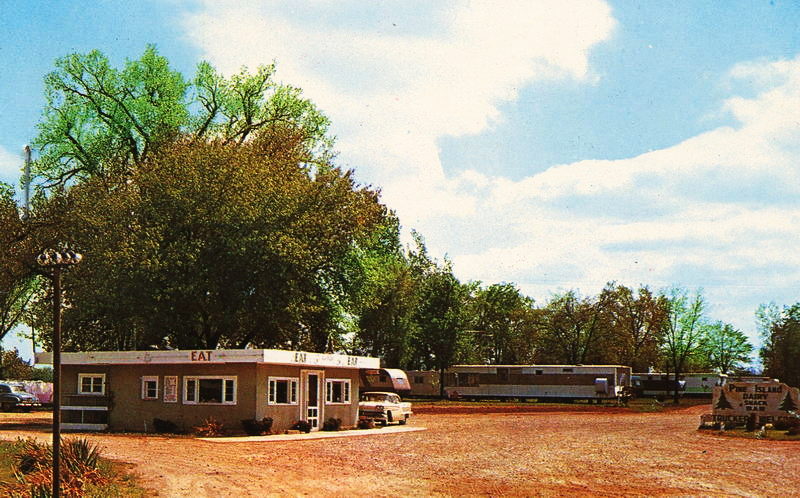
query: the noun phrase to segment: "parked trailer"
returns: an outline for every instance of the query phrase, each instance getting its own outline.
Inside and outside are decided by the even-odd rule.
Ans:
[[[445,379],[445,391],[447,396],[453,398],[478,399],[506,399],[511,398],[544,400],[548,399],[591,400],[618,399],[631,385],[631,367],[615,365],[457,365],[448,369]]]
[[[439,372],[428,370],[412,370],[406,372],[411,388],[409,395],[413,397],[435,397],[440,395],[440,377]]]
[[[696,397],[711,397],[713,393],[713,387],[722,386],[726,384],[728,378],[727,374],[711,373],[687,373],[679,376],[677,385],[679,396]],[[674,374],[662,373],[634,373],[632,381],[634,395],[640,396],[666,398],[674,395],[676,383]]]
[[[396,393],[405,396],[412,390],[406,372],[400,369],[384,368],[377,369],[363,369],[361,372],[361,383],[363,387],[362,391],[379,391]]]

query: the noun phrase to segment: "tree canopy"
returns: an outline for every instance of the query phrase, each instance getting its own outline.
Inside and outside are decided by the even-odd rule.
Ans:
[[[87,255],[83,263],[71,271],[64,281],[72,306],[65,312],[66,347],[86,349],[138,349],[152,347],[202,348],[289,345],[317,350],[326,348],[328,336],[337,332],[336,303],[345,297],[341,263],[356,241],[368,236],[386,213],[373,190],[357,186],[349,173],[333,167],[312,169],[303,165],[304,145],[293,129],[286,129],[280,135],[273,131],[245,143],[176,141],[158,151],[129,173],[85,180],[62,194],[71,215],[58,226],[61,234]]]
[[[180,137],[200,141],[214,139],[227,143],[243,143],[264,130],[292,128],[301,135],[307,154],[301,159],[308,162],[325,161],[332,141],[327,135],[329,121],[309,100],[302,98],[300,89],[274,82],[274,65],[261,66],[252,74],[246,69],[227,79],[206,62],[199,63],[195,77],[188,79],[171,68],[168,61],[151,44],[138,60],[127,60],[121,69],[114,68],[107,57],[97,50],[84,54],[71,54],[56,60],[55,69],[44,78],[46,103],[33,146],[40,152],[33,171],[50,185],[58,185],[68,181],[106,175],[110,168],[146,161],[160,147]]]

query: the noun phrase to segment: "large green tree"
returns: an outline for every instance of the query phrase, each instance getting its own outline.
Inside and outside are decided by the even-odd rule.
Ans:
[[[663,349],[666,361],[675,378],[674,399],[675,404],[679,404],[678,380],[681,374],[685,373],[688,362],[703,351],[707,328],[705,322],[706,302],[700,290],[690,295],[687,289],[677,288],[671,288],[664,295],[668,301],[667,318],[663,323]]]
[[[115,68],[100,51],[64,56],[45,80],[46,104],[34,144],[39,153],[34,170],[39,188],[31,218],[26,222],[25,252],[16,260],[32,274],[34,255],[43,248],[68,244],[85,253],[85,261],[64,276],[66,348],[132,349],[146,347],[242,347],[246,345],[296,347],[318,350],[338,348],[361,292],[358,256],[387,216],[375,190],[358,185],[349,173],[334,166],[328,119],[296,88],[274,82],[274,64],[224,77],[206,62],[199,64],[195,75],[189,79],[175,71],[152,45],[138,58]],[[43,286],[33,307],[34,325],[49,329],[49,286]],[[3,236],[15,233],[2,227]]]
[[[731,325],[717,321],[707,325],[704,346],[710,367],[724,374],[732,372],[750,361],[750,356],[754,348],[744,333]]]
[[[21,218],[21,213],[13,197],[13,189],[8,185],[0,182],[0,248],[2,252],[0,259],[0,341],[19,324],[23,317],[25,309],[35,293],[37,286],[37,278],[32,266],[32,262],[29,232],[28,228]]]
[[[768,376],[776,378],[792,386],[800,386],[800,302],[777,312],[777,306],[759,308],[764,312],[760,315],[766,319],[761,322],[765,326],[763,344],[759,353],[763,366],[763,373]]]
[[[470,306],[471,318],[471,326],[475,334],[475,341],[479,349],[482,362],[493,364],[516,364],[529,362],[534,355],[535,346],[533,344],[534,330],[532,317],[534,300],[523,295],[515,285],[510,283],[501,283],[478,289]]]
[[[469,345],[471,338],[466,329],[468,322],[467,308],[473,286],[461,283],[454,275],[448,260],[443,265],[429,260],[429,264],[418,264],[417,268],[423,268],[418,295],[418,304],[415,312],[416,332],[414,338],[415,362],[413,366],[438,370],[440,378],[440,396],[444,395],[444,376],[446,370],[463,356]],[[423,261],[427,259],[427,254],[417,254],[416,258]]]
[[[273,129],[239,145],[220,140],[196,142],[183,138],[163,147],[134,169],[85,180],[53,198],[69,213],[58,226],[60,234],[86,255],[84,262],[65,275],[64,284],[69,306],[64,313],[66,348],[89,349],[132,349],[152,346],[190,348],[281,346],[325,350],[339,333],[339,303],[347,298],[341,263],[356,242],[373,231],[386,214],[374,191],[357,185],[349,173],[329,165],[311,168],[303,160],[307,152],[303,135],[290,126],[282,130]],[[40,321],[47,321],[46,309],[40,309]]]
[[[350,273],[349,280],[355,285],[356,305],[353,310],[357,314],[354,348],[355,352],[381,357],[385,367],[405,367],[410,358],[410,341],[416,327],[414,312],[416,307],[419,278],[400,242],[400,228],[397,218],[390,214],[369,239],[355,248],[351,266],[358,270]]]
[[[604,303],[601,299],[581,296],[571,290],[564,293],[556,295],[547,303],[540,314],[541,339],[543,350],[542,359],[549,363],[579,364],[600,362],[605,356],[600,345],[605,343],[602,336],[605,332],[604,313]]]
[[[654,295],[645,285],[635,291],[623,285],[608,284],[601,294],[608,331],[606,343],[609,360],[622,365],[630,365],[634,372],[647,372],[648,368],[660,364],[661,360],[660,349],[665,320],[667,316],[667,300],[664,296]]]

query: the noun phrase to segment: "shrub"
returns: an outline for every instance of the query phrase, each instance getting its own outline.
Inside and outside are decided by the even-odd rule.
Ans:
[[[360,418],[358,422],[357,427],[359,429],[374,429],[375,427],[374,420],[369,418]]]
[[[52,447],[31,439],[24,441],[20,440],[15,450],[14,467],[16,482],[12,482],[0,484],[0,490],[7,496],[51,496],[52,468]],[[86,486],[104,485],[109,480],[102,476],[99,469],[100,457],[100,448],[84,439],[68,439],[61,442],[61,491],[63,496],[83,496]]]
[[[100,456],[100,447],[91,443],[84,437],[79,439],[69,439],[62,442],[61,451],[62,462],[71,470],[75,472],[84,472],[87,470],[97,470]]]
[[[206,437],[213,437],[222,435],[224,428],[223,424],[212,417],[209,417],[200,425],[192,428],[194,432],[197,436]]]
[[[322,429],[324,431],[340,431],[342,423],[341,419],[329,418],[324,423]]]
[[[254,436],[269,434],[273,423],[273,419],[269,417],[265,417],[260,421],[253,419],[242,420],[242,424],[245,432],[249,435]]]
[[[153,427],[156,433],[162,433],[175,434],[179,432],[179,430],[176,424],[170,421],[157,418],[153,418]]]
[[[311,425],[308,421],[302,420],[295,422],[295,424],[290,428],[293,430],[298,430],[302,432],[309,433],[311,429]]]
[[[756,427],[756,415],[751,413],[747,420],[745,428],[747,432],[751,432],[755,431]]]

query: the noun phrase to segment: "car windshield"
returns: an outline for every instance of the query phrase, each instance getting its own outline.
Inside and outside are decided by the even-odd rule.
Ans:
[[[10,387],[12,392],[25,393],[27,393],[26,392],[22,386],[18,385],[12,385],[8,386]]]
[[[362,401],[376,401],[383,402],[387,400],[387,395],[383,394],[371,393],[366,393],[361,396]]]

